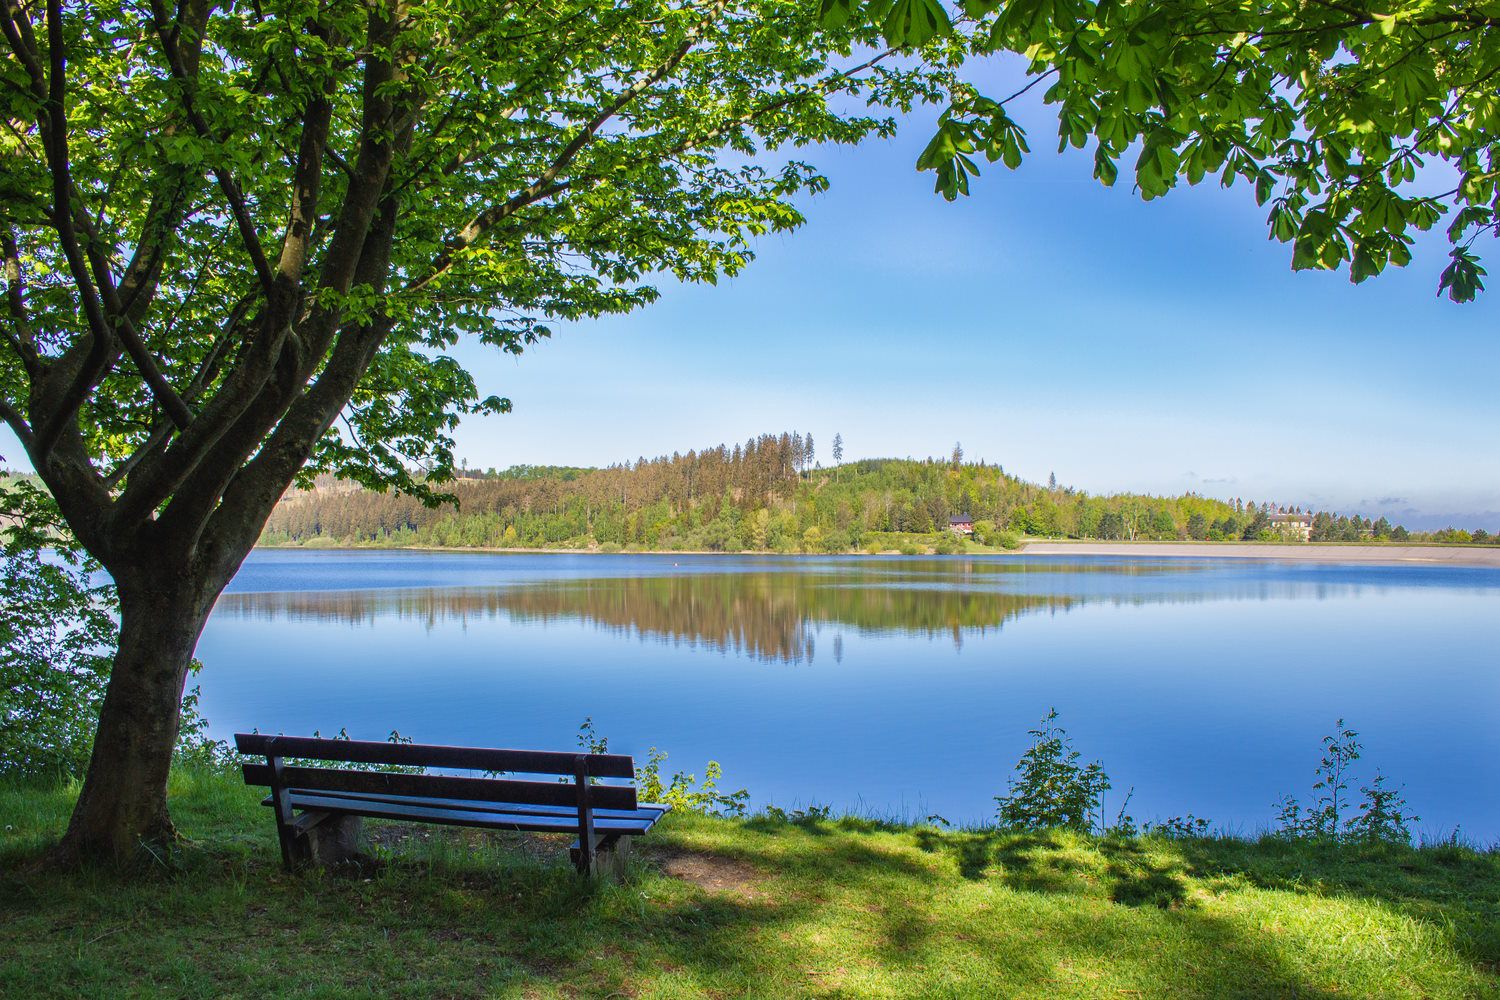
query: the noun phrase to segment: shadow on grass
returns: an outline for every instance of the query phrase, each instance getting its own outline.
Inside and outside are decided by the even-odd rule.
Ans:
[[[453,831],[391,842],[373,875],[284,874],[264,815],[252,809],[224,813],[203,809],[202,840],[154,880],[127,879],[105,872],[0,876],[0,994],[26,983],[35,996],[110,995],[611,995],[1013,995],[1292,996],[1322,998],[1361,993],[1361,979],[1345,984],[1326,939],[1267,934],[1251,916],[1193,903],[1205,894],[1254,888],[1373,897],[1434,927],[1470,926],[1469,947],[1454,947],[1483,975],[1500,952],[1477,928],[1500,898],[1495,859],[1460,853],[1395,851],[1349,862],[1300,847],[1215,841],[1099,840],[1058,832],[939,831],[821,820],[795,824],[725,823],[676,816],[650,837],[624,883],[581,882],[567,865],[563,840],[524,841]],[[720,856],[742,867],[755,892],[720,891],[670,876],[658,861],[672,852]],[[1412,979],[1385,992],[1463,997],[1467,981],[1439,990]]]
[[[1461,956],[1492,976],[1500,972],[1500,851],[1481,852],[1458,844],[1416,848],[1398,844],[1333,842],[1265,837],[1257,841],[1227,839],[1186,839],[1173,842],[1188,875],[1211,885],[1241,882],[1260,889],[1328,897],[1353,897],[1373,901],[1437,929]]]
[[[1063,835],[1053,831],[1016,832],[992,830],[970,831],[939,831],[925,828],[915,831],[916,842],[923,851],[952,857],[963,879],[978,880],[993,876],[1007,886],[1025,892],[1089,894],[1102,884],[1109,899],[1128,906],[1152,905],[1164,908],[1182,906],[1189,900],[1183,866],[1154,860],[1135,839],[1110,838],[1097,841],[1086,851],[1064,841]]]

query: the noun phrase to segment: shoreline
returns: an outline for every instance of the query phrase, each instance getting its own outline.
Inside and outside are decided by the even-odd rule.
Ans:
[[[1209,558],[1246,559],[1318,564],[1415,565],[1500,568],[1500,546],[1393,544],[1157,541],[1143,542],[1032,540],[1023,542],[1019,549],[964,553],[971,558],[1005,557],[1094,556],[1202,559]],[[828,557],[823,553],[725,552],[702,550],[626,550],[608,553],[598,549],[572,548],[304,545],[259,545],[255,548],[280,551],[393,551],[504,554],[612,555]],[[887,558],[898,553],[849,552],[840,555]],[[933,558],[930,554],[902,558]]]
[[[1036,541],[1025,543],[1021,552],[1033,556],[1084,555],[1129,556],[1156,558],[1225,558],[1314,563],[1353,563],[1399,565],[1417,564],[1459,566],[1500,567],[1500,546],[1332,543],[1184,542],[1105,542],[1081,541]]]

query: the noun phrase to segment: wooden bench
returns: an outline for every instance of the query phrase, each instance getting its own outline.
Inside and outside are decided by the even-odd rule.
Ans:
[[[638,803],[634,784],[602,784],[593,779],[634,779],[634,765],[630,755],[492,749],[247,734],[235,734],[235,745],[242,755],[264,757],[264,763],[243,763],[245,783],[270,789],[263,804],[273,808],[283,860],[287,868],[314,859],[327,863],[351,851],[361,817],[505,830],[574,833],[578,837],[569,853],[581,874],[615,870],[632,837],[646,834],[671,806]],[[451,774],[405,773],[286,763],[291,758],[342,764],[382,765],[505,773],[507,777],[470,777]],[[550,781],[515,778],[512,774],[553,776]]]

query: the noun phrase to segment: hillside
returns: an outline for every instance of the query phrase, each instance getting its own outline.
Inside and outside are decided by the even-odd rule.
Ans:
[[[952,460],[870,459],[827,468],[812,462],[810,438],[766,434],[730,449],[723,445],[598,469],[534,466],[466,476],[447,486],[453,501],[430,509],[413,497],[374,493],[325,480],[313,489],[289,493],[268,522],[264,543],[514,548],[630,548],[656,550],[745,551],[957,550],[960,544],[946,532],[951,516],[966,515],[974,521],[976,543],[1009,548],[1021,535],[1109,540],[1273,540],[1281,537],[1270,516],[1280,509],[1269,503],[1213,499],[1192,494],[1164,497],[1124,493],[1100,496],[1064,486],[1028,483],[993,465]],[[1411,537],[1398,526],[1320,513],[1313,521],[1313,540],[1340,541]]]

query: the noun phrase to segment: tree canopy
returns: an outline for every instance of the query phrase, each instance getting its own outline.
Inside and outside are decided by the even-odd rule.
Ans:
[[[1243,180],[1267,211],[1271,238],[1290,245],[1294,269],[1346,269],[1355,283],[1409,262],[1415,234],[1445,223],[1450,256],[1438,289],[1457,302],[1470,301],[1484,286],[1478,243],[1500,227],[1500,8],[1491,2],[1392,0],[967,0],[952,8],[934,0],[824,0],[825,19],[832,25],[860,19],[879,25],[893,44],[922,47],[960,35],[978,56],[1007,53],[1024,58],[1029,82],[1008,97],[960,86],[917,166],[936,173],[936,189],[950,200],[968,192],[981,158],[1015,168],[1029,150],[1027,135],[1007,110],[1011,102],[1038,85],[1057,113],[1059,148],[1093,148],[1095,178],[1112,186],[1124,166],[1142,198],[1159,198],[1183,180],[1194,185],[1212,176],[1228,187]]]

